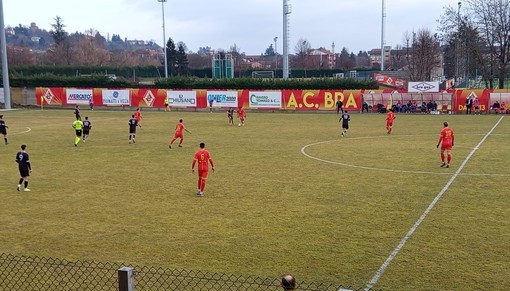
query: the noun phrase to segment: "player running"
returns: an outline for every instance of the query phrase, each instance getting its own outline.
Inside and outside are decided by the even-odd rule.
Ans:
[[[192,173],[194,173],[195,164],[198,163],[198,179],[196,195],[200,197],[204,197],[204,191],[206,184],[207,176],[208,178],[209,164],[210,164],[214,173],[215,168],[214,163],[210,154],[208,150],[205,149],[205,143],[201,142],[199,146],[201,148],[194,155],[194,159],[192,163]]]
[[[74,143],[75,147],[77,147],[77,146],[80,141],[82,137],[83,123],[81,120],[81,118],[77,118],[73,123],[72,126],[75,130],[75,133],[76,135]]]
[[[76,119],[80,119],[81,121],[81,116],[80,112],[79,105],[75,105],[75,107],[74,111],[75,117]]]
[[[234,110],[233,108],[229,108],[227,111],[228,122],[230,125],[234,125],[234,121],[233,118],[234,114]]]
[[[140,126],[137,121],[134,114],[133,114],[131,119],[128,121],[129,129],[129,143],[135,143],[135,139],[137,126]]]
[[[393,123],[396,118],[396,116],[394,113],[394,109],[390,109],[387,113],[386,120],[386,124],[387,134],[391,134],[392,132]]]
[[[342,114],[339,120],[342,124],[342,131],[341,136],[344,136],[347,132],[349,128],[350,115],[349,114],[347,110],[345,110]]]
[[[86,116],[84,121],[83,122],[83,135],[82,139],[84,143],[87,137],[88,138],[92,125],[88,118],[88,116]]]
[[[19,191],[23,184],[24,188],[24,191],[27,192],[31,191],[28,187],[28,178],[30,174],[32,171],[28,153],[27,154],[26,149],[27,145],[23,144],[22,146],[21,144],[21,151],[19,151],[16,155],[16,162],[18,163],[19,171],[21,177],[17,186],[17,191]]]
[[[448,122],[444,122],[443,124],[444,128],[441,131],[437,146],[435,147],[438,148],[441,144],[441,165],[439,166],[449,168],[451,163],[452,157],[451,151],[454,145],[454,133],[452,129],[448,127]],[[445,158],[446,158],[446,162],[445,163]],[[446,157],[445,156],[446,153]]]
[[[7,129],[8,127],[3,119],[3,115],[0,115],[0,134],[3,135],[5,143],[5,145],[8,145],[7,133]]]
[[[244,126],[245,122],[246,114],[245,110],[242,106],[238,108],[237,115],[240,121],[240,126]]]
[[[181,118],[176,126],[175,132],[173,138],[170,142],[169,147],[171,150],[171,147],[175,140],[178,138],[180,139],[179,145],[177,146],[182,147],[183,139],[184,141],[183,131],[185,131],[191,134],[191,132],[184,126],[183,121]]]

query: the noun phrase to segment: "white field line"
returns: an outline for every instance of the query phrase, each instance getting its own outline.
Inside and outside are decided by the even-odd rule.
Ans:
[[[501,117],[493,127],[482,139],[477,145],[469,154],[458,169],[438,194],[433,200],[428,207],[403,238],[391,253],[375,274],[366,286],[364,290],[369,290],[376,284],[390,264],[404,246],[408,240],[424,220],[439,200],[447,190],[463,169],[467,163],[474,154],[500,123],[504,117]]]
[[[9,135],[18,135],[27,133],[31,131],[32,129],[30,127],[26,127],[25,126],[26,130],[21,132],[9,133]]]

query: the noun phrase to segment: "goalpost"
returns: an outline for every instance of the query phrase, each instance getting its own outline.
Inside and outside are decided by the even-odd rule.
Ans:
[[[252,78],[274,78],[274,71],[253,71],[252,74]]]

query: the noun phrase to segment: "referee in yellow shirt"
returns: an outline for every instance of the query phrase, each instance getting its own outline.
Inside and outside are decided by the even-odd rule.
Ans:
[[[76,117],[78,118],[73,122],[72,126],[75,130],[76,135],[74,143],[75,147],[77,146],[80,141],[82,136],[83,124],[80,117]]]

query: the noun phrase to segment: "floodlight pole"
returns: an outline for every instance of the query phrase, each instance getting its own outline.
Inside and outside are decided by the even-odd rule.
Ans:
[[[382,6],[381,33],[381,64],[380,69],[381,67],[381,72],[384,71],[384,58],[385,54],[384,50],[385,40],[385,16],[386,18],[385,11],[385,0],[382,0]]]
[[[276,71],[278,67],[278,62],[277,47],[277,41],[278,37],[274,37],[275,46],[274,50],[275,56],[275,73],[276,75]]]
[[[5,34],[4,18],[3,7],[3,2],[4,1],[0,0],[0,34],[1,50],[2,72],[3,81],[4,99],[5,109],[11,109],[10,87],[9,82],[9,75],[7,57],[6,39]]]
[[[157,0],[157,1],[162,3],[162,20],[163,38],[164,56],[164,62],[165,74],[165,78],[168,78],[168,69],[167,54],[166,35],[165,22],[164,3],[168,1],[166,0]]]

